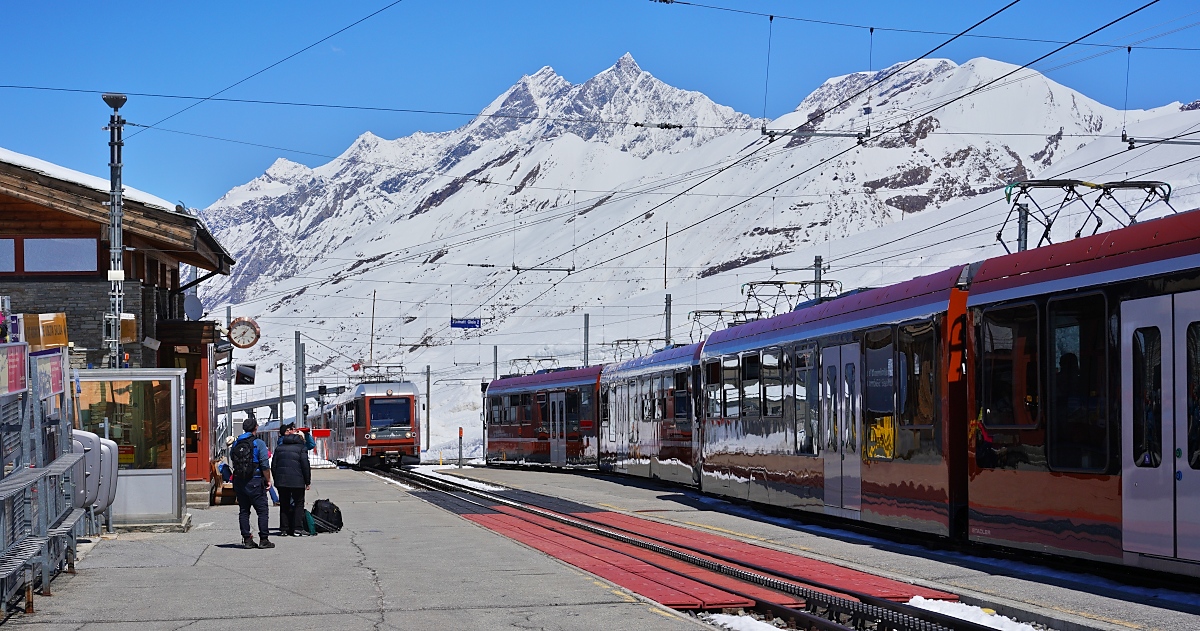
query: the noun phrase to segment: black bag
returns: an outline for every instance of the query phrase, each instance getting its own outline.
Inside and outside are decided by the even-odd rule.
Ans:
[[[255,440],[252,436],[237,441],[231,448],[229,454],[232,466],[234,479],[244,484],[256,474],[259,464],[255,462]]]
[[[321,499],[314,502],[311,512],[314,523],[318,532],[337,532],[341,530],[343,526],[343,522],[340,509],[328,499]]]

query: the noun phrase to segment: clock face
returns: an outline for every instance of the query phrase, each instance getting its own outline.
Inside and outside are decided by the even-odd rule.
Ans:
[[[240,348],[248,348],[256,344],[260,336],[259,328],[255,322],[248,318],[238,318],[232,322],[229,331],[229,340],[236,346]]]

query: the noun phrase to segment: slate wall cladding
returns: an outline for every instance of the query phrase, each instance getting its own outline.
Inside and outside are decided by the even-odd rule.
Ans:
[[[89,364],[96,368],[107,367],[107,351],[103,343],[103,317],[109,306],[109,283],[103,280],[57,279],[49,280],[24,279],[0,281],[0,295],[10,296],[13,313],[43,313],[66,312],[68,335],[77,350],[71,353],[71,365],[75,368],[86,368]],[[143,308],[145,298],[153,297],[154,288],[144,288],[139,281],[125,281],[124,312],[138,315],[138,343],[122,344],[122,351],[130,355],[129,367],[156,367],[156,353],[140,344],[146,336],[145,315],[155,315],[154,299],[147,308]]]

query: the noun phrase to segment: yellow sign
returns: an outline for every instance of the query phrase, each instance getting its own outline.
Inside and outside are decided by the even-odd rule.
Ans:
[[[137,328],[137,323],[134,314],[126,313],[122,313],[120,330],[121,344],[131,344],[138,341]]]
[[[68,337],[65,313],[49,313],[47,314],[20,314],[16,316],[20,319],[23,338],[29,345],[30,352],[35,352],[68,346]]]

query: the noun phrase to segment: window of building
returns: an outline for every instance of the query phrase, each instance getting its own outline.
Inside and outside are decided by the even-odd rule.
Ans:
[[[1137,467],[1156,468],[1160,466],[1162,458],[1162,356],[1161,337],[1158,327],[1137,328],[1133,334],[1133,365],[1132,420],[1133,458]]]
[[[763,388],[763,417],[783,417],[783,382],[782,369],[779,350],[763,351],[761,369]]]
[[[818,398],[819,385],[815,355],[811,349],[797,352],[796,359],[794,400],[797,435],[797,453],[813,455],[818,454],[818,442],[819,424],[818,411],[819,407]]]
[[[172,465],[172,451],[179,443],[172,437],[171,380],[148,380],[144,381],[79,381],[80,422],[86,431],[105,435],[104,420],[109,420],[108,436],[119,445],[118,468],[123,469],[170,469]]]
[[[990,426],[1035,426],[1040,420],[1039,350],[1038,313],[1035,305],[1026,305],[990,310],[984,313],[981,333],[982,385],[982,400],[984,423]]]
[[[932,426],[936,422],[938,406],[937,393],[937,341],[936,328],[932,320],[898,327],[897,338],[899,417],[899,424],[905,426]]]
[[[758,417],[761,413],[761,361],[758,353],[742,355],[741,362],[741,388],[742,396],[740,412],[742,417]]]
[[[1052,467],[1063,469],[1102,470],[1106,468],[1108,459],[1107,384],[1106,301],[1102,294],[1050,301],[1048,305],[1051,365],[1047,365],[1048,391],[1049,462]]]
[[[98,250],[97,239],[79,238],[24,238],[23,243],[23,272],[97,272]]]
[[[16,258],[15,247],[16,241],[13,239],[0,239],[0,273],[9,272],[16,272]]]
[[[1188,325],[1186,336],[1186,381],[1187,432],[1187,442],[1189,466],[1193,469],[1200,469],[1200,322],[1194,322]]]
[[[865,432],[865,456],[874,459],[893,459],[895,454],[894,394],[894,380],[893,336],[890,328],[868,332],[865,337],[865,399],[863,408]]]
[[[722,359],[722,387],[724,406],[724,418],[734,418],[740,416],[739,363],[738,356],[729,356]]]

